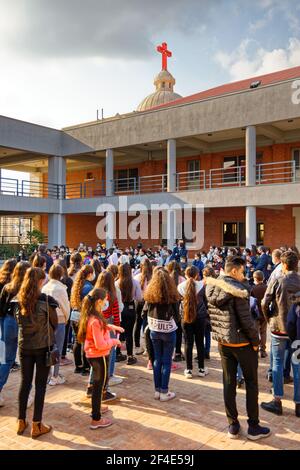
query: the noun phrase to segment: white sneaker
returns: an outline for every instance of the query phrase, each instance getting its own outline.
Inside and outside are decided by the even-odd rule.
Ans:
[[[61,376],[63,375],[59,375],[56,377],[51,377],[50,382],[49,380],[49,385],[52,386],[61,385],[65,383],[66,381],[65,377]]]
[[[204,377],[208,375],[209,373],[208,368],[206,367],[203,369],[199,369],[199,374],[198,372],[199,377]]]
[[[115,386],[121,384],[123,381],[124,380],[120,377],[112,376],[111,378],[110,376],[109,382],[109,386]]]
[[[189,379],[191,379],[193,377],[192,372],[191,370],[187,370],[187,368],[184,372],[184,376]]]
[[[170,391],[167,393],[160,393],[160,401],[164,401],[163,402],[171,400],[175,398],[176,396],[175,392],[170,392]]]
[[[159,400],[160,398],[160,392],[155,391],[155,392],[154,396],[155,400]]]
[[[27,408],[29,408],[33,405],[34,401],[34,393],[31,389],[28,399],[27,404]]]
[[[138,347],[140,348],[136,348],[134,354],[137,355],[142,355],[144,352],[145,351],[143,347]]]
[[[1,393],[0,394],[0,407],[6,406],[5,405],[5,401]]]

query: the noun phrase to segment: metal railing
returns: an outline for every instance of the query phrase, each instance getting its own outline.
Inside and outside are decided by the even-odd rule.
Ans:
[[[267,184],[274,184],[293,183],[297,181],[297,175],[296,164],[294,160],[290,160],[292,161],[287,161],[266,163],[262,163],[257,165],[256,181],[258,185]]]
[[[105,195],[105,180],[93,180],[89,181],[74,183],[68,183],[63,186],[64,193],[62,195],[62,199],[74,199],[91,198]]]
[[[106,180],[93,180],[75,183],[68,183],[64,185],[24,180],[19,180],[15,178],[0,178],[0,195],[47,198],[52,199],[73,199],[94,198],[100,196],[105,196]],[[188,191],[207,190],[220,188],[237,187],[241,187],[245,185],[246,173],[245,166],[234,166],[236,167],[210,169],[209,171],[202,170],[187,172],[180,172],[176,174],[176,191]],[[278,162],[264,163],[256,165],[256,179],[257,185],[263,185],[280,184],[300,182],[300,169],[297,168],[294,160]],[[116,179],[112,181],[113,190],[115,194],[135,194],[167,192],[167,174],[158,174],[155,175]]]
[[[135,193],[139,192],[139,189],[138,178],[132,177],[128,178],[124,178],[114,179],[113,182],[114,193],[116,194],[125,193]]]
[[[207,187],[210,189],[222,188],[227,187],[239,187],[245,185],[245,166],[235,166],[235,167],[211,169],[209,171]]]
[[[181,172],[176,174],[176,189],[177,191],[200,190],[206,189],[206,175],[204,170],[198,170],[200,171],[185,172]]]
[[[167,174],[157,174],[159,175],[143,176],[139,177],[139,182],[138,186],[140,194],[141,193],[163,192],[167,191]]]
[[[60,199],[62,196],[62,186],[56,184],[39,182],[32,181],[26,180],[20,180],[12,178],[1,178],[0,183],[0,194],[5,195],[27,197],[36,197],[45,198]]]

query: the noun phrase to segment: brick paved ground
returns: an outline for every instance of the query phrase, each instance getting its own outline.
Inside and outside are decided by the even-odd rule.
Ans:
[[[248,441],[245,437],[232,441],[226,437],[227,424],[223,407],[220,360],[214,344],[211,359],[208,363],[210,374],[205,378],[195,378],[189,381],[183,377],[183,363],[180,370],[172,373],[171,382],[171,389],[177,393],[177,399],[166,403],[155,401],[153,397],[153,389],[152,372],[147,370],[145,358],[140,357],[137,366],[117,365],[117,374],[124,378],[124,383],[114,388],[120,398],[111,404],[109,415],[115,423],[110,428],[94,431],[88,429],[89,422],[90,404],[86,398],[84,392],[87,379],[73,374],[73,367],[64,367],[63,371],[67,379],[67,384],[52,388],[48,387],[45,406],[44,421],[54,427],[53,432],[34,442],[29,436],[29,431],[23,436],[16,436],[15,429],[17,410],[17,393],[20,376],[19,372],[12,373],[5,389],[6,406],[0,409],[0,449],[146,449],[150,450],[155,449],[232,449],[300,449],[300,420],[295,417],[292,399],[293,385],[285,386],[286,398],[283,403],[285,416],[280,417],[261,411],[261,422],[272,427],[273,435],[269,438],[255,443]],[[261,360],[259,369],[260,381],[260,401],[270,400],[269,385],[264,376],[269,360]],[[238,390],[238,406],[241,414],[240,421],[246,431],[245,400],[245,390]],[[32,408],[28,413],[28,419],[32,418]]]

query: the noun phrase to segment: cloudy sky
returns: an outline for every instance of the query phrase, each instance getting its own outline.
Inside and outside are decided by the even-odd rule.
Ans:
[[[155,51],[155,46],[165,40],[174,54],[169,63],[169,69],[176,79],[176,91],[182,95],[188,95],[227,82],[300,65],[300,3],[296,0],[183,0],[0,0],[0,114],[58,128],[95,119],[97,108],[103,108],[105,117],[134,110],[142,99],[153,90],[153,76],[160,71],[161,63],[160,55]]]

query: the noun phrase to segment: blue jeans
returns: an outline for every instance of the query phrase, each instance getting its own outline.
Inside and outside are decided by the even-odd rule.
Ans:
[[[154,352],[154,356],[153,371],[154,375],[155,391],[163,393],[168,393],[168,389],[171,370],[172,358],[173,351],[176,343],[176,331],[169,333],[158,333],[151,330],[150,336],[153,346]]]
[[[11,368],[15,361],[16,357],[18,342],[18,326],[16,321],[14,317],[10,315],[6,315],[5,317],[1,317],[0,322],[0,340],[2,341],[3,351],[3,361],[0,366],[0,393],[7,381]]]
[[[291,341],[289,340],[287,340],[285,353],[284,356],[284,370],[283,372],[284,378],[289,378],[291,374],[291,357],[293,352],[291,348]],[[273,365],[273,360],[272,349],[271,347],[270,356],[270,367],[268,372],[271,373],[272,373]]]
[[[211,326],[208,322],[205,329],[205,353],[208,354],[210,353],[211,345]]]
[[[65,328],[66,326],[63,322],[62,324],[58,324],[57,328],[55,332],[55,339],[56,345],[58,349],[61,358],[64,342],[65,336]],[[59,363],[54,366],[54,371],[53,373],[54,377],[57,377],[59,373]]]
[[[271,338],[271,348],[273,360],[272,369],[273,386],[274,396],[278,398],[283,398],[284,394],[284,367],[285,355],[288,343],[291,342],[287,339],[283,338],[277,338],[273,336]]]

